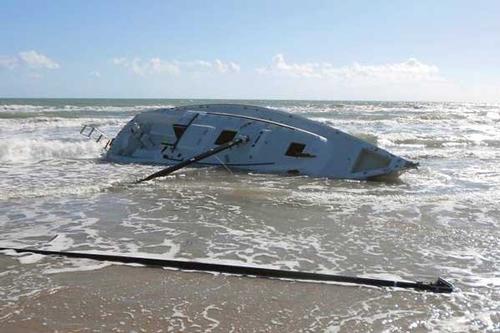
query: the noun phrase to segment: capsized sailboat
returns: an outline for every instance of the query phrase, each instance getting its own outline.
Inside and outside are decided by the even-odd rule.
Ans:
[[[233,104],[207,104],[160,109],[142,112],[125,125],[114,139],[106,142],[107,151],[105,158],[111,161],[167,165],[168,167],[147,180],[168,174],[187,165],[200,166],[219,166],[261,173],[273,173],[347,179],[367,180],[382,177],[396,177],[406,170],[415,168],[417,164],[339,130],[301,116],[278,110],[256,106]]]

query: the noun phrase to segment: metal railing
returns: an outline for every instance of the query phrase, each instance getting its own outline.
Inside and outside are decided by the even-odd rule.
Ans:
[[[91,125],[83,125],[80,131],[80,134],[88,138],[93,140],[97,143],[99,143],[103,145],[103,150],[108,150],[112,144],[112,143],[114,139],[109,138],[107,135],[97,128]]]

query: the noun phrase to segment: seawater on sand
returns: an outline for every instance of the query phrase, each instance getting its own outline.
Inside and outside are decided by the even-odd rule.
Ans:
[[[36,256],[0,256],[0,331],[135,331],[159,329],[175,331],[326,331],[330,332],[387,331],[493,332],[500,330],[499,216],[500,105],[454,103],[255,101],[246,103],[280,108],[315,119],[375,142],[394,153],[421,162],[421,169],[402,176],[400,182],[378,183],[234,173],[216,169],[186,169],[173,176],[147,184],[133,185],[129,182],[159,169],[153,166],[112,164],[101,160],[99,147],[77,135],[82,123],[92,123],[113,136],[135,113],[149,108],[205,102],[186,100],[0,100],[0,246],[23,246],[80,251],[96,250],[114,253],[214,261],[321,272],[430,280],[439,275],[451,280],[459,290],[452,295],[436,295],[409,291],[288,282],[105,264],[87,260],[74,260]]]

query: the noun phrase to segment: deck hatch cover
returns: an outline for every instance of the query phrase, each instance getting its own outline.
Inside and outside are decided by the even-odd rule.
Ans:
[[[233,140],[237,133],[237,131],[229,130],[223,130],[218,137],[215,142],[216,145],[221,145]]]

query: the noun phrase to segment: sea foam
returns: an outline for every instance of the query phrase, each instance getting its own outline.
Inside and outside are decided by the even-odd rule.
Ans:
[[[70,142],[62,140],[28,139],[17,138],[15,139],[4,139],[0,141],[0,162],[36,162],[41,160],[54,159],[70,159],[97,158],[101,155],[102,148],[91,141],[82,141]]]

